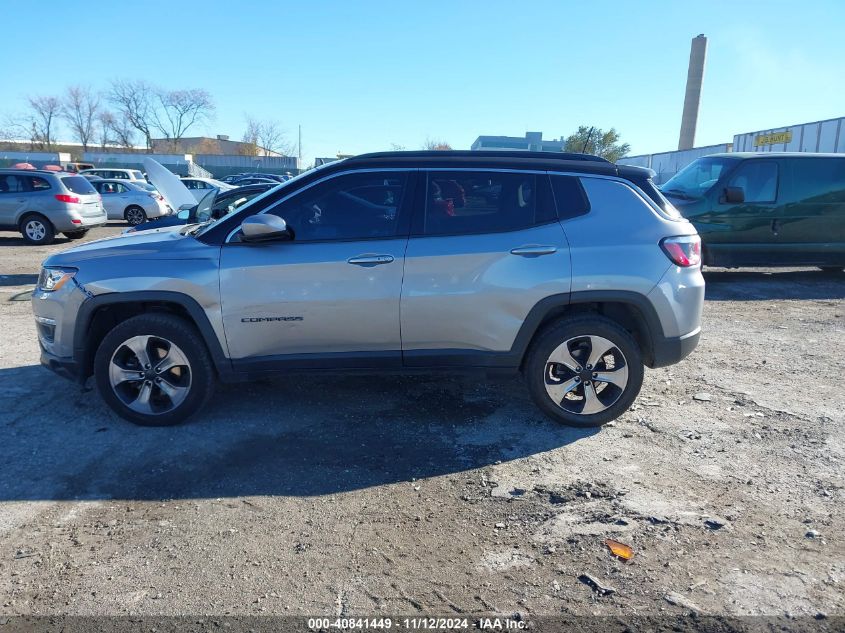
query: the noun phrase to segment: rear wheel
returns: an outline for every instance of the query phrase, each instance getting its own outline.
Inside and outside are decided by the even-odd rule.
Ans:
[[[96,353],[94,365],[95,380],[103,399],[120,416],[136,424],[144,426],[168,426],[177,424],[199,410],[211,396],[215,377],[212,361],[203,341],[194,327],[183,319],[165,314],[144,314],[129,319],[119,324],[107,334]]]
[[[20,231],[25,241],[30,244],[37,245],[48,245],[53,243],[55,236],[55,229],[50,221],[40,214],[32,213],[23,217],[19,226]]]
[[[84,230],[69,232],[64,232],[63,235],[71,241],[83,238],[88,232],[87,228]]]
[[[628,409],[638,395],[642,384],[644,369],[640,348],[630,333],[613,321],[599,315],[584,315],[564,319],[540,335],[531,348],[524,369],[529,390],[537,406],[553,419],[572,426],[585,427],[599,426],[618,417]]]
[[[145,211],[140,207],[132,205],[125,210],[124,217],[127,222],[130,226],[137,226],[145,222],[147,218]]]

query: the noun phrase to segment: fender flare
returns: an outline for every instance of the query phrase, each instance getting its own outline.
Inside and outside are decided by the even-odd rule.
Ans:
[[[204,310],[196,300],[185,294],[173,291],[134,291],[124,292],[106,293],[87,298],[81,305],[77,315],[74,336],[73,357],[84,373],[91,350],[91,342],[88,338],[88,333],[95,314],[100,308],[125,304],[150,303],[166,303],[178,305],[187,313],[203,339],[219,374],[223,376],[232,373],[231,363],[224,352],[223,348]]]
[[[509,356],[518,360],[518,365],[522,362],[531,342],[547,318],[554,313],[565,315],[568,309],[578,305],[593,303],[610,303],[627,305],[635,308],[642,318],[642,325],[648,338],[646,345],[647,349],[642,349],[644,358],[650,361],[653,357],[655,343],[664,338],[664,332],[655,308],[646,296],[634,291],[612,290],[589,290],[548,296],[536,303],[526,317],[514,341]]]

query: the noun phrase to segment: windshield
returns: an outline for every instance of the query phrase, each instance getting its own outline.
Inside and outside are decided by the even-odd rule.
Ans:
[[[659,188],[665,194],[683,199],[696,199],[702,197],[736,161],[730,158],[701,158],[688,165]]]
[[[189,215],[189,222],[197,222],[201,223],[207,221],[211,215],[211,208],[215,201],[218,191],[213,189],[206,193]]]
[[[311,175],[315,172],[324,169],[330,165],[337,166],[339,161],[334,161],[303,172],[276,186],[269,189],[265,192],[244,204],[236,210],[235,215],[247,210],[255,204],[272,194],[290,186],[294,185],[300,180],[307,176]],[[222,220],[232,217],[232,215],[224,215],[216,220],[210,222],[202,227],[203,228],[193,235],[197,238],[213,227]]]

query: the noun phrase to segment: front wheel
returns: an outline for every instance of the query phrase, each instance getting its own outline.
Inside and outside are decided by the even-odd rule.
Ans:
[[[127,223],[131,226],[137,226],[145,222],[147,218],[145,211],[140,207],[136,206],[130,206],[125,210],[124,217]]]
[[[194,327],[183,319],[165,314],[143,314],[129,319],[119,324],[106,335],[96,353],[94,365],[95,380],[103,399],[120,416],[136,424],[144,426],[168,426],[177,424],[199,410],[211,396],[215,375],[211,359],[204,342]]]
[[[644,367],[639,347],[630,333],[615,322],[599,315],[585,315],[563,319],[540,335],[531,348],[524,368],[529,391],[538,407],[552,418],[565,424],[580,427],[592,427],[599,426],[617,418],[629,408],[639,393],[643,381]]]

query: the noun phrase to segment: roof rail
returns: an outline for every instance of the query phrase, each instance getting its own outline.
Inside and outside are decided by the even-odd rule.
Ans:
[[[558,152],[543,152],[512,150],[420,150],[418,151],[390,151],[359,154],[346,160],[351,161],[386,158],[444,158],[455,157],[478,158],[525,158],[530,159],[582,161],[606,163],[611,162],[599,156],[580,153]]]

